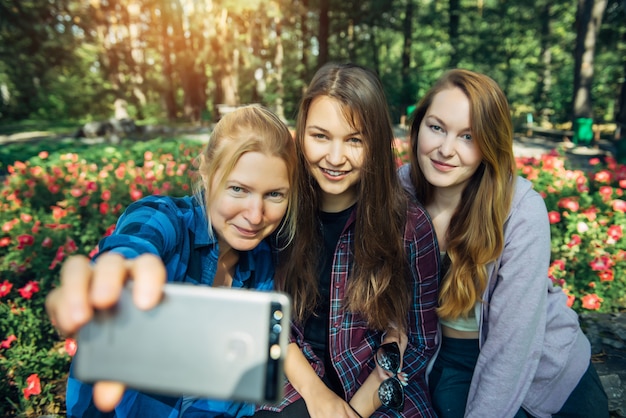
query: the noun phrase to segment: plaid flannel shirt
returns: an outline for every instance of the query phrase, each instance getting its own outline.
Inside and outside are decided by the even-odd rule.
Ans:
[[[403,358],[403,371],[408,374],[409,384],[405,388],[406,396],[404,410],[400,413],[382,406],[371,417],[437,417],[431,405],[426,378],[426,366],[436,350],[436,340],[438,321],[435,310],[437,305],[439,264],[439,251],[433,226],[423,207],[415,202],[411,202],[408,209],[404,237],[404,246],[409,260],[412,286],[412,303],[409,313],[408,323],[409,327],[408,346]],[[351,398],[375,367],[374,353],[380,345],[383,334],[369,329],[361,316],[345,311],[342,303],[354,261],[352,249],[354,244],[355,209],[351,215],[338,242],[334,256],[331,283],[329,346],[332,360],[347,399]],[[325,374],[323,363],[314,353],[310,345],[305,342],[302,327],[294,325],[292,329],[292,338],[300,347],[319,377]],[[279,411],[300,398],[299,394],[287,381],[284,400],[279,405],[262,405],[260,409]]]

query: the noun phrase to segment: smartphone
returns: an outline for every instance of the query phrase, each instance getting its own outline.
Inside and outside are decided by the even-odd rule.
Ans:
[[[78,336],[78,348],[74,361],[74,373],[78,379],[88,383],[105,380],[122,382],[136,390],[175,396],[187,395],[205,398],[262,403],[275,403],[283,399],[284,363],[291,319],[291,298],[283,293],[243,289],[221,288],[184,284],[165,284],[163,299],[157,307],[146,311],[138,309],[132,301],[132,281],[124,287],[120,301],[111,309],[96,311],[92,320],[80,329]]]

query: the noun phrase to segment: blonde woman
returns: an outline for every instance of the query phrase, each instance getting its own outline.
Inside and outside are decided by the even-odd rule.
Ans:
[[[166,282],[184,282],[198,285],[240,287],[268,290],[273,289],[274,269],[272,251],[267,239],[275,232],[286,242],[293,240],[296,209],[297,181],[297,160],[294,142],[287,127],[272,113],[260,106],[247,106],[228,114],[217,124],[200,158],[198,191],[195,196],[180,197],[150,196],[133,203],[119,219],[114,234],[100,241],[99,252],[93,262],[81,256],[68,259],[61,271],[61,285],[47,296],[47,308],[52,321],[64,334],[73,334],[91,318],[94,309],[111,307],[119,298],[123,284],[128,276],[135,280],[133,299],[140,308],[147,309],[157,304],[160,299],[162,284]],[[205,417],[242,417],[254,413],[254,404],[187,397],[170,397],[127,389],[118,383],[99,382],[92,386],[75,379],[72,372],[68,380],[66,401],[68,417],[180,417],[201,415]]]

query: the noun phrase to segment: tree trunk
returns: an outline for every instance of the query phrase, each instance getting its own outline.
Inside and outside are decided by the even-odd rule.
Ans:
[[[616,110],[615,119],[617,128],[615,134],[615,140],[626,140],[626,57],[624,57],[623,62],[624,66],[623,67],[622,82]],[[622,37],[624,42],[626,43],[626,30]],[[626,11],[626,2],[624,5]]]
[[[449,25],[448,29],[449,39],[451,50],[449,66],[451,68],[457,68],[459,61],[459,55],[458,51],[459,45],[459,32],[460,10],[459,11],[460,4],[460,0],[449,0]]]
[[[274,18],[276,29],[276,51],[274,61],[276,85],[275,113],[280,119],[284,121],[286,120],[284,112],[283,99],[285,95],[283,80],[283,68],[284,54],[282,40],[282,24],[281,17],[279,16]]]
[[[309,0],[301,0],[300,13],[300,19],[302,42],[303,47],[301,53],[301,64],[302,62],[301,79],[304,81],[305,85],[309,82],[310,77],[309,72],[309,60],[310,36],[308,21],[308,14]]]
[[[414,10],[414,6],[412,0],[407,0],[405,10],[405,14],[403,22],[403,33],[404,41],[401,59],[402,64],[401,71],[401,78],[402,88],[400,108],[401,118],[406,115],[406,109],[416,101],[415,93],[411,81],[411,53],[413,32]]]
[[[540,42],[541,48],[540,52],[541,60],[541,68],[538,69],[538,80],[535,92],[535,99],[534,101],[537,105],[537,109],[539,112],[540,121],[548,121],[550,116],[552,104],[549,101],[549,94],[552,86],[551,63],[551,28],[552,12],[551,1],[548,0],[541,8],[538,12],[540,23]]]
[[[597,35],[601,25],[603,15],[607,4],[607,0],[578,0],[578,6],[576,18],[576,27],[577,35],[575,53],[574,94],[573,97],[573,123],[578,118],[593,118],[591,90],[594,68],[594,58]]]
[[[320,0],[319,21],[319,32],[318,36],[319,44],[318,68],[325,64],[328,60],[329,55],[328,44],[329,33],[330,29],[329,14],[329,0]]]

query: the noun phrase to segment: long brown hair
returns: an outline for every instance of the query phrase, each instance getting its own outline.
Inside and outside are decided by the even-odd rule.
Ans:
[[[306,121],[311,103],[317,96],[327,96],[341,103],[343,114],[352,127],[363,134],[364,158],[359,184],[354,243],[354,259],[344,302],[346,309],[361,314],[372,329],[385,330],[392,324],[404,330],[410,301],[409,296],[407,266],[403,242],[407,203],[396,173],[393,145],[393,130],[383,89],[379,79],[372,71],[356,65],[330,63],[319,69],[312,80],[300,103],[296,128],[296,140],[301,176],[297,231],[293,244],[282,255],[279,265],[278,284],[293,297],[294,318],[302,323],[313,312],[318,301],[318,263],[322,249],[321,224],[319,218],[321,189],[309,172],[303,148]]]
[[[515,162],[513,150],[513,130],[508,102],[505,95],[496,82],[488,76],[462,69],[454,69],[445,73],[419,102],[412,116],[410,140],[411,146],[411,179],[420,201],[426,206],[433,201],[434,188],[424,177],[417,159],[418,137],[420,125],[434,98],[440,91],[456,87],[463,91],[470,103],[470,121],[472,137],[481,152],[482,162],[463,191],[459,205],[452,216],[446,235],[447,251],[452,265],[444,276],[440,289],[438,313],[440,317],[452,319],[467,315],[476,303],[481,300],[487,281],[486,265],[496,259],[504,249],[504,223],[510,209],[514,186]]]

